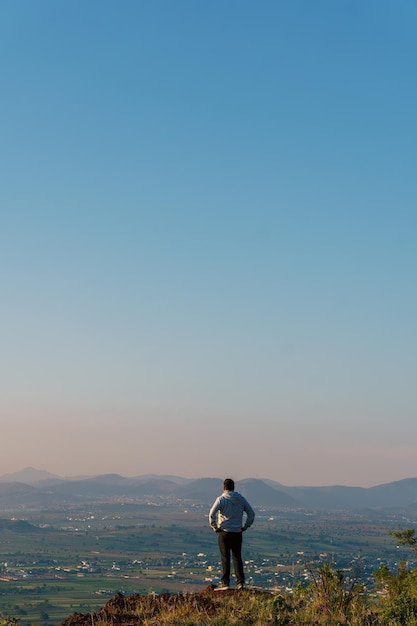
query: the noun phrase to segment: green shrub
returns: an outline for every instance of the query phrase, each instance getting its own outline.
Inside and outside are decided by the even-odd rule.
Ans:
[[[294,599],[299,603],[294,608],[297,615],[299,624],[319,624],[359,626],[369,623],[372,618],[372,611],[368,605],[368,601],[363,584],[359,583],[356,578],[349,578],[340,570],[335,570],[330,564],[326,563],[316,572],[310,569],[311,582],[305,587],[298,586]]]
[[[402,561],[399,564],[397,573],[392,573],[386,565],[382,565],[374,574],[376,585],[381,594],[380,605],[380,615],[382,624],[386,624],[390,626],[417,626],[417,569],[407,570],[406,562]]]

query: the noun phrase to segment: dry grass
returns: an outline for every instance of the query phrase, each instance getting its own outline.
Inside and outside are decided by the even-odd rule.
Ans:
[[[381,584],[385,584],[386,594],[377,600],[356,581],[344,577],[343,573],[325,565],[316,572],[312,572],[312,582],[304,587],[300,586],[293,594],[277,594],[249,589],[242,591],[230,590],[217,593],[211,585],[201,593],[179,594],[145,595],[134,594],[126,597],[119,593],[96,613],[71,615],[61,626],[417,626],[417,576],[412,573],[386,575],[385,570],[381,573]],[[15,626],[15,622],[9,621],[0,626]]]

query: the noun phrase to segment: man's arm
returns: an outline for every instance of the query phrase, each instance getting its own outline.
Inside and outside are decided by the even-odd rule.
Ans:
[[[247,501],[245,498],[244,503],[244,511],[246,514],[246,520],[244,526],[242,527],[242,531],[244,531],[248,529],[253,523],[255,518],[255,513],[253,509]]]
[[[209,522],[214,531],[218,531],[217,522],[217,514],[220,508],[220,498],[217,498],[210,510],[209,515]]]

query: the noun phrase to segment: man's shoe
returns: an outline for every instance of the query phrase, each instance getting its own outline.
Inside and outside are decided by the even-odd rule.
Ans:
[[[243,583],[238,583],[236,587],[237,590],[243,590],[245,588]]]
[[[228,584],[222,583],[221,583],[213,590],[216,591],[220,591],[229,590],[230,588]]]

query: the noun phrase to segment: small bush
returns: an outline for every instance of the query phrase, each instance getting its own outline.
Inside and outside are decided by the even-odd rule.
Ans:
[[[10,617],[5,616],[0,614],[0,626],[17,626],[18,624],[18,620]]]
[[[351,579],[345,576],[342,571],[333,569],[330,564],[326,563],[316,572],[310,569],[311,581],[306,587],[298,586],[295,596],[298,606],[294,608],[297,614],[299,624],[325,624],[341,626],[362,626],[368,623],[372,613],[368,603],[363,584],[359,583],[356,578]]]
[[[386,565],[382,565],[374,574],[377,586],[382,594],[380,602],[380,615],[382,624],[392,626],[417,626],[417,569],[408,570],[404,561],[399,564],[397,573],[391,572]]]

